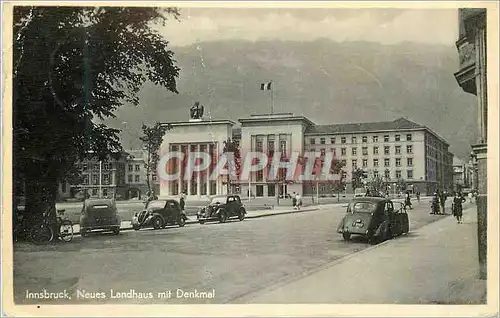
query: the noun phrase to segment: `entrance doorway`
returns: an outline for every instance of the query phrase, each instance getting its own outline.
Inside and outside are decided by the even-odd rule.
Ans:
[[[264,191],[264,186],[262,185],[257,185],[256,188],[256,197],[263,197]]]

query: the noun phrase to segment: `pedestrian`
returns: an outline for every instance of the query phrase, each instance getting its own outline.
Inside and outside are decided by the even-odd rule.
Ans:
[[[297,205],[297,197],[295,193],[296,192],[293,192],[292,197],[292,203],[293,209],[296,209]]]
[[[184,192],[181,192],[179,203],[181,211],[184,211],[185,209],[185,196]]]
[[[408,192],[406,192],[405,204],[405,208],[408,207],[411,209],[412,209],[411,199],[410,197],[410,193]]]
[[[472,191],[468,193],[469,204],[470,203],[472,203],[473,195]]]
[[[445,204],[447,197],[446,192],[442,192],[441,194],[440,201],[439,199],[441,209],[440,214],[446,214],[445,208]]]
[[[462,223],[463,206],[461,205],[467,200],[457,192],[456,192],[454,197],[453,200],[453,215],[456,217],[457,221],[458,224]]]
[[[433,197],[431,204],[431,213],[429,214],[439,214],[439,194],[436,192]]]
[[[416,195],[418,203],[419,201],[420,203],[420,192],[417,191]]]
[[[302,202],[301,197],[299,193],[297,193],[296,198],[297,210],[301,210],[300,209],[302,205]]]

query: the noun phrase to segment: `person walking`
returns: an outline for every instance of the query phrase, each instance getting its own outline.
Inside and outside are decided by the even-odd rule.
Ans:
[[[417,192],[416,195],[417,201],[420,202],[420,192]]]
[[[472,202],[473,198],[473,194],[472,191],[468,193],[469,204],[470,203],[474,203]]]
[[[437,192],[435,192],[433,198],[432,197],[431,208],[431,213],[429,214],[439,214],[439,196]]]
[[[467,200],[457,192],[456,192],[454,197],[453,200],[453,214],[456,219],[458,224],[462,223],[463,206],[461,205]]]
[[[184,211],[185,209],[185,196],[184,192],[181,192],[179,203],[181,211]]]
[[[297,194],[296,196],[295,192],[293,192],[292,197],[292,203],[293,209],[296,209],[297,205]]]
[[[412,205],[411,201],[410,194],[409,192],[406,192],[405,204],[405,208],[408,207],[411,209],[412,209]]]
[[[302,202],[301,197],[299,193],[297,193],[296,198],[297,210],[301,210],[300,209],[302,205]]]

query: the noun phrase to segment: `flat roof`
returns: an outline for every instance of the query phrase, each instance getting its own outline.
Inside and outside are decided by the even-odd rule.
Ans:
[[[223,124],[234,125],[237,123],[233,121],[228,119],[213,119],[211,120],[193,120],[187,121],[167,122],[161,123],[162,125],[183,126],[189,126],[204,125]]]
[[[246,123],[259,122],[271,122],[292,121],[301,121],[306,123],[310,126],[314,126],[316,124],[304,116],[297,116],[292,113],[278,113],[274,114],[261,114],[251,115],[250,117],[237,119],[242,124]]]

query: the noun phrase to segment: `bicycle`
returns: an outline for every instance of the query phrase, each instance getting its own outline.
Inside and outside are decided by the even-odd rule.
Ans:
[[[30,238],[33,243],[39,245],[46,244],[54,240],[54,236],[60,239],[63,242],[70,242],[73,238],[74,235],[73,230],[73,223],[68,219],[63,219],[65,210],[57,210],[57,214],[56,219],[50,218],[51,209],[43,213],[41,221],[35,224],[30,230]],[[54,229],[57,229],[57,233],[54,234]]]

